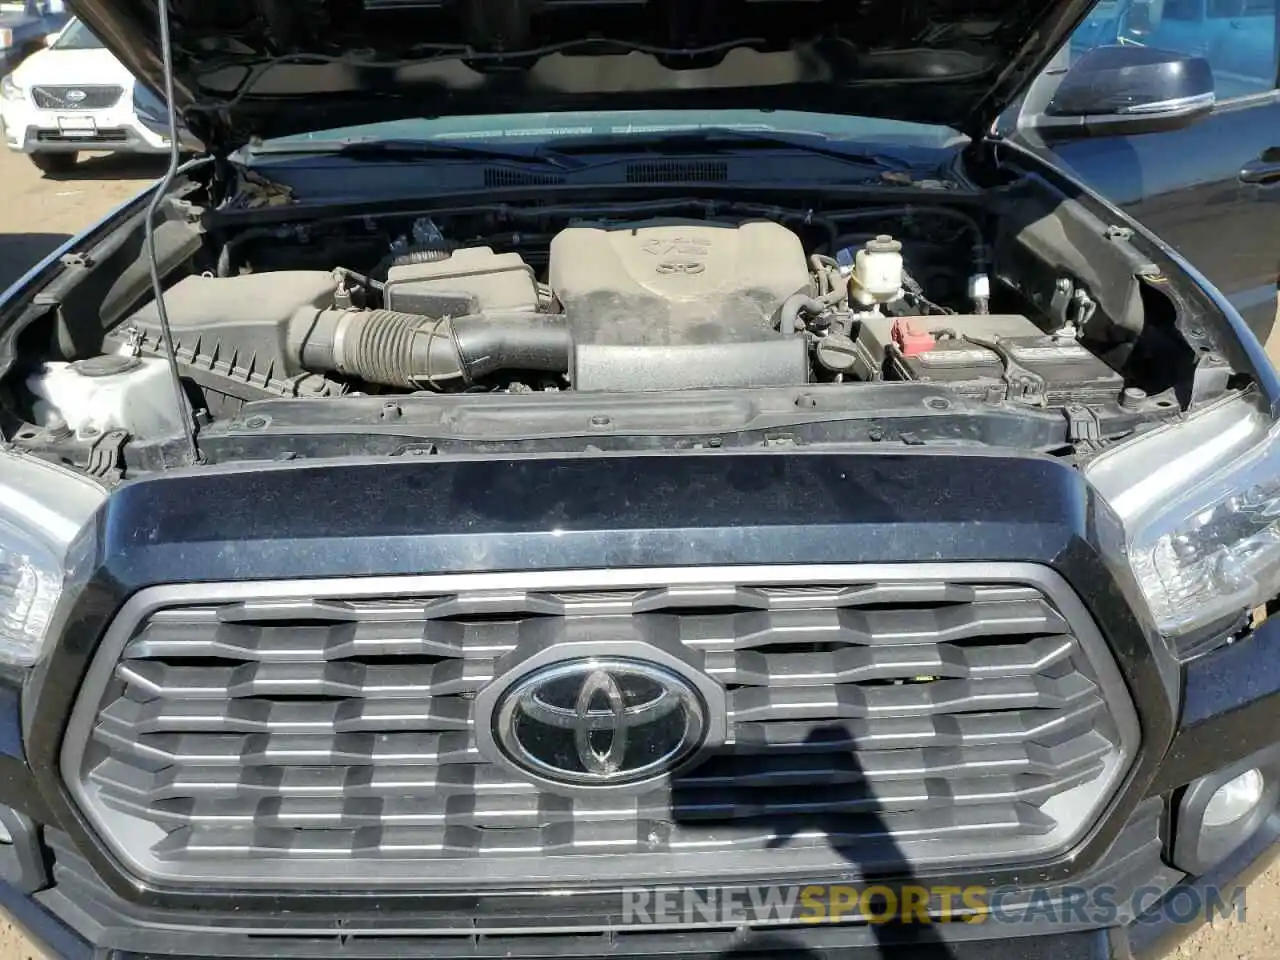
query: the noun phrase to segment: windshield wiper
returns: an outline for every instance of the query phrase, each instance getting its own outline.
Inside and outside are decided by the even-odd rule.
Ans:
[[[410,161],[445,158],[494,160],[543,165],[567,170],[579,169],[585,165],[581,160],[544,149],[541,145],[524,147],[498,147],[480,143],[431,140],[375,139],[309,140],[261,143],[245,149],[249,157],[265,155],[330,155],[359,160],[373,160]]]
[[[908,172],[913,166],[901,158],[867,152],[861,145],[850,144],[816,133],[747,129],[731,127],[715,127],[676,131],[648,131],[641,133],[619,133],[596,136],[552,140],[548,143],[559,153],[595,152],[637,148],[658,152],[670,150],[732,151],[745,149],[778,148],[795,149],[885,171]]]

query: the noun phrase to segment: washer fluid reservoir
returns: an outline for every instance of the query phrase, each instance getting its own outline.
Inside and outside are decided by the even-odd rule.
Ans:
[[[167,360],[116,355],[103,355],[71,363],[59,362],[44,364],[40,371],[27,379],[26,385],[37,398],[32,408],[36,424],[48,428],[66,427],[85,438],[120,429],[141,441],[171,437],[182,433],[183,417],[190,416],[188,407],[176,411]]]

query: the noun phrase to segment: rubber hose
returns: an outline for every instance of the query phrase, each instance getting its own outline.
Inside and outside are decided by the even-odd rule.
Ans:
[[[562,318],[550,316],[492,317],[481,315],[439,319],[387,310],[357,311],[326,310],[290,338],[303,368],[344,373],[372,383],[407,389],[462,387],[491,374],[507,371],[532,371],[567,374],[573,345],[571,335]]]
[[[342,364],[344,370],[368,382],[413,389],[418,381],[415,371],[414,342],[418,336],[418,330],[424,326],[421,317],[384,310],[377,310],[359,315],[344,338]],[[447,359],[453,359],[456,365],[456,349],[450,357],[449,351],[444,350]],[[425,333],[430,336],[432,331],[428,328]]]
[[[447,245],[419,245],[409,248],[406,252],[388,254],[371,271],[370,276],[376,279],[385,280],[390,269],[394,267],[425,263],[438,262],[449,258],[452,254],[452,248]]]
[[[278,228],[268,227],[257,227],[248,229],[225,242],[220,250],[216,266],[216,276],[221,277],[228,277],[234,275],[238,270],[238,263],[232,259],[238,248],[248,242],[259,239],[272,238],[279,238],[281,234]]]
[[[793,336],[803,328],[802,324],[798,325],[799,317],[801,313],[812,315],[821,314],[829,305],[822,300],[814,298],[802,293],[795,293],[784,301],[780,311],[780,332],[785,336]]]
[[[417,247],[395,257],[391,261],[391,266],[400,266],[441,261],[448,258],[451,254],[450,249],[443,247]]]

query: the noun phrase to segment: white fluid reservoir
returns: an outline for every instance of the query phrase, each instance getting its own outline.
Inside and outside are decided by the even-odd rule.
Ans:
[[[902,296],[904,271],[901,243],[888,235],[881,235],[869,241],[856,253],[850,291],[852,298],[865,305],[890,302]]]
[[[48,363],[27,379],[27,386],[37,398],[32,410],[36,423],[43,427],[64,426],[82,435],[93,435],[121,429],[142,442],[182,434],[184,419],[190,415],[188,406],[177,409],[167,361],[163,359],[113,355],[104,355],[72,363]]]

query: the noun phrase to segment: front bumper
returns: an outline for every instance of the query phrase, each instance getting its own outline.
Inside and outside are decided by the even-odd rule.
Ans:
[[[830,925],[746,931],[708,929],[620,935],[551,932],[517,937],[457,936],[446,938],[413,932],[409,922],[396,931],[386,922],[331,922],[326,932],[293,916],[220,918],[217,922],[132,909],[106,895],[96,900],[73,880],[30,896],[10,883],[0,883],[0,906],[49,957],[71,960],[126,960],[130,958],[294,958],[312,960],[347,957],[384,958],[428,957],[442,959],[506,956],[542,960],[558,957],[616,957],[631,960],[722,960],[729,957],[892,960],[1157,960],[1201,926],[1204,916],[1189,917],[1189,904],[1227,904],[1227,898],[1261,873],[1280,853],[1280,818],[1274,817],[1246,844],[1210,874],[1177,882],[1159,895],[1157,883],[1169,875],[1155,850],[1137,840],[1142,827],[1131,830],[1133,843],[1117,860],[1128,864],[1096,878],[1097,891],[1137,882],[1137,899],[1150,904],[1146,911],[1118,926],[1072,930],[1071,924],[1043,919],[1038,930],[953,924],[913,927]]]
[[[36,109],[28,102],[6,103],[2,119],[5,144],[10,150],[23,153],[90,152],[125,152],[147,154],[163,154],[169,151],[168,141],[147,128],[128,105],[126,93],[125,103],[109,110],[86,112],[84,116],[91,116],[95,125],[94,131],[79,132],[60,128],[57,112]]]
[[[1170,865],[1170,810],[1182,786],[1273,746],[1280,707],[1280,620],[1266,622],[1247,637],[1188,664],[1177,664],[1146,635],[1123,583],[1101,561],[1094,543],[1108,520],[1076,472],[1045,459],[924,455],[726,455],[307,465],[157,477],[118,488],[100,521],[95,575],[59,612],[57,645],[18,699],[0,703],[0,802],[26,813],[36,825],[37,875],[10,877],[6,905],[55,955],[321,958],[618,956],[639,958],[759,955],[870,957],[1126,957],[1151,955],[1189,927],[1185,896],[1223,896],[1272,858],[1277,827],[1274,814],[1212,875],[1192,878]],[[1034,869],[992,869],[919,882],[1013,890],[1005,906],[1104,894],[1118,909],[1108,918],[1076,911],[1014,913],[1016,923],[885,925],[856,923],[728,925],[710,921],[658,927],[620,921],[618,898],[590,889],[480,893],[470,889],[263,889],[153,887],[122,872],[74,806],[57,765],[66,724],[94,650],[124,599],[149,585],[197,580],[350,577],[353,572],[408,576],[430,571],[593,569],[654,565],[913,562],[923,553],[938,561],[1033,562],[1056,568],[1090,606],[1124,674],[1140,716],[1143,744],[1131,776],[1095,830],[1076,849]],[[317,503],[360,505],[316,512]]]

